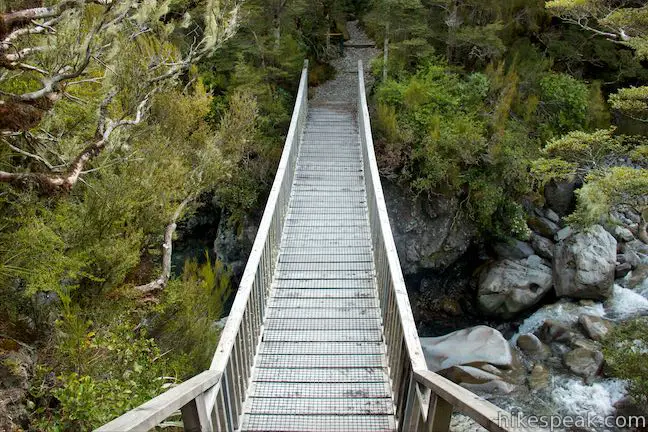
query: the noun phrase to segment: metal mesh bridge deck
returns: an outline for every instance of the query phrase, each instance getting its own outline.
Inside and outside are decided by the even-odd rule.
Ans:
[[[393,431],[396,427],[377,290],[360,139],[352,109],[337,105],[310,108],[301,139],[292,189],[275,272],[264,321],[264,333],[254,365],[251,384],[242,419],[242,431]]]

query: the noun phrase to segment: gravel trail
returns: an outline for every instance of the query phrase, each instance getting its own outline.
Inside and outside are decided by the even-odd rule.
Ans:
[[[381,51],[372,46],[367,48],[367,45],[373,45],[373,41],[369,39],[360,27],[357,21],[351,21],[346,24],[351,39],[345,42],[344,55],[331,61],[332,66],[336,69],[336,78],[326,82],[315,89],[315,95],[311,101],[313,105],[337,103],[344,104],[344,103],[355,104],[357,100],[357,66],[358,60],[362,60],[364,65],[365,73],[365,80],[366,88],[370,89],[374,82],[373,76],[369,72],[371,62]]]

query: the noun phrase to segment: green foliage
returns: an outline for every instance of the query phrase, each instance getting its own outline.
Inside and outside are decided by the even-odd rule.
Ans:
[[[612,108],[633,119],[641,121],[648,122],[648,86],[643,86],[641,87],[636,87],[622,88],[616,93],[611,95],[609,100]]]
[[[566,74],[548,74],[540,80],[540,98],[541,102],[538,113],[546,122],[547,131],[545,132],[549,137],[563,134],[573,130],[581,130],[585,128],[587,123],[589,92],[587,85]]]
[[[632,206],[640,213],[645,212],[647,204],[645,198],[648,193],[648,169],[638,169],[627,167],[614,167],[607,170],[599,171],[592,171],[586,178],[586,183],[577,193],[577,210],[569,217],[568,222],[580,225],[588,225],[598,223],[616,204],[624,204]]]
[[[534,181],[534,189],[541,190],[551,181],[570,181],[575,177],[578,165],[575,163],[565,161],[561,159],[547,158],[539,158],[533,161],[532,161],[530,173]]]
[[[153,333],[159,335],[158,342],[160,346],[173,351],[175,356],[182,357],[189,367],[188,373],[197,373],[208,368],[217,345],[220,332],[214,323],[222,317],[224,303],[232,291],[232,272],[218,260],[212,264],[210,257],[206,253],[207,263],[200,265],[195,261],[186,261],[181,279],[172,280],[165,290],[163,301],[156,314]]]
[[[587,165],[593,167],[600,165],[603,160],[607,155],[614,154],[618,154],[623,148],[623,138],[614,136],[615,128],[611,128],[604,130],[598,130],[591,133],[577,131],[571,132],[560,138],[552,140],[547,144],[544,150],[547,155],[554,158],[558,158],[564,161],[581,165]]]
[[[484,231],[497,236],[514,236],[522,238],[528,236],[523,210],[514,201],[514,197],[524,195],[530,186],[526,173],[528,155],[525,146],[529,141],[523,128],[508,122],[508,113],[516,95],[517,81],[509,79],[509,85],[502,85],[498,92],[490,78],[483,73],[462,74],[442,64],[428,63],[415,74],[401,81],[388,80],[379,86],[376,92],[378,102],[377,117],[377,138],[385,143],[379,156],[383,171],[407,183],[415,194],[466,194],[464,210]],[[493,111],[490,105],[493,98],[497,107]]]
[[[607,336],[604,342],[604,354],[607,368],[613,376],[630,381],[630,395],[643,407],[648,407],[648,318],[638,318],[633,320],[618,324]]]
[[[55,351],[56,367],[42,365],[37,368],[34,384],[30,390],[31,396],[36,402],[33,426],[39,430],[68,431],[83,431],[93,429],[156,396],[176,381],[178,372],[172,361],[162,353],[153,339],[135,335],[132,331],[133,326],[126,317],[115,315],[109,323],[98,325],[87,319],[88,313],[69,305],[69,301],[64,300],[63,314],[58,322]],[[50,378],[56,372],[56,379]]]

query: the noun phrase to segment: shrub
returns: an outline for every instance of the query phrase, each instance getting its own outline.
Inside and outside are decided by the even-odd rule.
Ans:
[[[648,409],[648,318],[643,317],[620,324],[609,333],[604,342],[604,353],[607,366],[612,375],[621,379],[630,380],[630,394],[636,402]]]

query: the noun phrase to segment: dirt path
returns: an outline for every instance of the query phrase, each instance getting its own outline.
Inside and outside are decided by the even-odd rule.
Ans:
[[[355,104],[357,99],[357,66],[358,60],[362,60],[364,65],[365,73],[366,88],[370,89],[374,82],[373,76],[368,72],[371,66],[371,62],[381,51],[373,47],[365,47],[374,44],[363,31],[360,27],[358,21],[351,21],[347,23],[347,28],[351,39],[345,42],[344,55],[330,62],[336,70],[336,75],[335,79],[328,81],[315,89],[315,95],[311,102],[312,104],[343,103]]]

